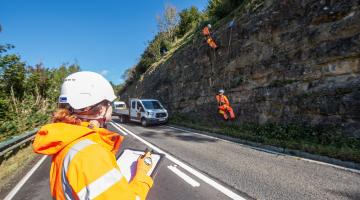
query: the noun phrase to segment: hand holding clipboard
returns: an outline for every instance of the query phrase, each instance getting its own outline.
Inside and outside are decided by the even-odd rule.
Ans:
[[[152,160],[151,155],[152,151],[151,153],[147,148],[144,153],[144,155],[140,155],[138,159],[137,160],[137,170],[136,174],[137,173],[140,171],[144,172],[146,174],[149,172],[152,166]]]
[[[153,153],[154,152],[148,150],[142,151],[143,150],[124,149],[120,156],[117,160],[120,170],[127,180],[129,182],[130,182],[137,172],[137,168],[139,170],[144,170],[145,173],[153,178],[156,176],[157,170],[161,160],[164,155],[163,154]],[[151,162],[151,164],[147,166],[146,162]],[[151,158],[150,160],[148,159]]]

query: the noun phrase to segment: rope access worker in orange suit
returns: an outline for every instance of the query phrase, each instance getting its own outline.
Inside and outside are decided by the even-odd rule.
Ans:
[[[217,48],[218,50],[218,47],[212,36],[210,31],[211,27],[211,24],[207,24],[209,25],[205,26],[202,32],[203,36],[204,35],[206,39],[206,41],[210,47],[216,50]]]
[[[216,99],[218,103],[218,106],[219,114],[223,115],[223,118],[226,120],[230,119],[227,113],[229,113],[231,121],[235,119],[235,116],[233,110],[230,105],[228,98],[224,95],[224,91],[222,88],[220,91],[219,89],[219,93],[220,94],[216,95]]]
[[[129,183],[121,172],[116,160],[115,154],[119,149],[124,138],[118,134],[102,128],[107,121],[111,120],[112,108],[110,103],[116,98],[113,88],[107,80],[99,74],[92,72],[87,72],[83,71],[74,73],[65,78],[59,99],[59,106],[62,106],[53,114],[53,122],[42,127],[38,132],[33,143],[33,148],[36,153],[48,155],[52,156],[52,160],[50,172],[50,188],[53,199],[60,200],[86,200],[90,199],[101,200],[145,200],[148,193],[153,184],[152,178],[147,174],[152,165],[150,152],[144,155],[139,157],[137,163],[135,176]]]

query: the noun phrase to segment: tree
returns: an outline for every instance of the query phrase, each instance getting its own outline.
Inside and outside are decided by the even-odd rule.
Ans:
[[[0,57],[1,55],[1,54],[5,52],[10,49],[14,48],[14,46],[10,44],[0,44]],[[2,27],[0,23],[0,34],[2,31]]]
[[[56,108],[57,101],[60,94],[60,87],[65,77],[74,72],[79,71],[79,66],[75,64],[69,66],[63,65],[58,68],[52,69],[47,68],[41,63],[34,66],[35,67],[30,66],[26,67],[24,62],[16,55],[6,55],[0,58],[0,141],[10,135],[23,133],[23,131],[31,129],[44,123],[50,118],[52,110]]]
[[[136,74],[135,69],[136,66],[133,66],[125,70],[121,76],[122,79],[127,81],[128,80],[133,80],[135,77],[135,72]]]
[[[177,36],[181,37],[187,33],[189,31],[202,20],[202,13],[194,6],[191,7],[183,10],[179,13],[180,19],[179,25],[177,31]]]
[[[9,136],[22,133],[26,130],[32,129],[48,121],[51,115],[52,110],[56,108],[57,101],[60,94],[60,86],[66,76],[80,70],[80,68],[77,64],[69,65],[63,65],[56,69],[51,69],[47,68],[41,63],[34,66],[28,66],[21,60],[20,56],[13,54],[3,54],[15,46],[8,44],[0,44],[0,141],[7,138]]]
[[[26,91],[34,95],[41,95],[42,97],[47,98],[47,88],[48,90],[50,83],[51,85],[50,73],[49,69],[45,68],[45,66],[41,63],[38,64],[34,66],[36,67],[28,67],[27,71],[28,75],[26,83]]]
[[[209,3],[206,10],[209,17],[211,18],[220,19],[226,16],[239,6],[245,1],[243,0],[209,0]]]
[[[169,4],[165,6],[165,8],[163,16],[157,15],[158,29],[159,33],[165,33],[166,40],[167,39],[172,40],[174,39],[176,27],[178,23],[179,19],[177,11],[175,6]]]
[[[6,55],[0,58],[0,71],[1,89],[4,93],[4,94],[9,96],[14,95],[19,98],[22,99],[25,89],[25,85],[24,81],[26,76],[25,63],[21,61],[19,56],[15,55]]]

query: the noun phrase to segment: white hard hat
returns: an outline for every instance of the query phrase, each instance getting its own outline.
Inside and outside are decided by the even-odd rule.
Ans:
[[[97,73],[93,72],[85,71],[77,72],[72,74],[65,78],[61,88],[61,93],[59,99],[59,103],[68,103],[72,108],[76,109],[80,109],[97,104],[105,100],[107,100],[111,102],[116,99],[113,89],[111,85],[104,77]]]
[[[206,25],[209,27],[207,28],[211,28],[211,24]]]
[[[225,90],[221,89],[220,88],[219,93],[224,93],[224,91]]]

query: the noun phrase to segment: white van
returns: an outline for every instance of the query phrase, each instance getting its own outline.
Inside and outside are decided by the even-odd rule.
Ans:
[[[144,126],[147,126],[151,124],[164,124],[168,122],[168,112],[158,100],[152,99],[136,99],[134,98],[129,100],[129,110],[126,106],[125,102],[118,101],[113,103],[113,115],[119,116],[121,122],[126,122],[127,120],[140,123]]]

